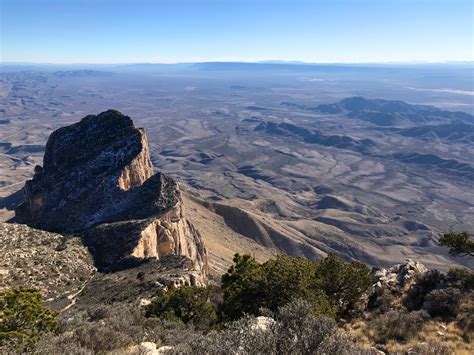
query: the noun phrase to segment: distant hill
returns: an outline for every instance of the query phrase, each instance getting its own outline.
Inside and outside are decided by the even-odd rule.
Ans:
[[[449,121],[458,121],[466,123],[474,123],[474,116],[463,112],[455,112],[442,110],[434,106],[409,104],[403,101],[378,99],[370,99],[358,96],[343,99],[338,102],[331,104],[322,104],[314,107],[290,102],[282,102],[280,105],[323,114],[339,114],[351,119],[356,119],[368,122],[378,126],[393,126],[410,124],[431,123],[435,122],[444,123],[449,123]]]
[[[295,135],[302,139],[305,142],[311,144],[318,144],[323,146],[334,147],[342,149],[351,149],[360,152],[364,152],[371,147],[377,145],[371,139],[364,139],[360,140],[344,135],[328,135],[316,130],[311,130],[291,124],[285,123],[277,124],[273,122],[261,122],[255,129],[255,131],[264,131],[270,134],[286,136]]]
[[[57,71],[52,74],[56,77],[68,78],[83,77],[98,77],[111,76],[115,74],[113,72],[105,71],[91,70],[87,69],[83,69],[81,70],[73,70]]]
[[[409,128],[398,131],[398,134],[408,137],[412,137],[425,140],[433,140],[440,139],[451,142],[470,143],[474,143],[474,125],[459,121],[446,124],[438,125],[429,125]]]

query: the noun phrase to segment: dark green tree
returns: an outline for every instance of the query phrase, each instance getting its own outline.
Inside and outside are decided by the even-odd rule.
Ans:
[[[260,308],[262,303],[261,300],[265,298],[264,287],[264,280],[265,276],[260,264],[255,261],[250,255],[242,255],[236,254],[233,259],[234,263],[222,277],[223,302],[221,306],[221,310],[225,319],[239,319],[244,313],[249,314],[258,314]]]
[[[318,264],[315,274],[315,285],[325,293],[334,307],[338,315],[341,316],[359,300],[363,293],[367,291],[369,287],[373,285],[374,281],[369,268],[365,265],[359,262],[354,262],[348,263],[340,259],[333,254],[330,254]]]
[[[57,313],[43,306],[41,302],[42,300],[41,294],[37,289],[24,288],[17,290],[11,289],[0,291],[0,345],[13,344],[18,350],[22,351],[33,345],[43,333],[49,332],[55,329],[57,325],[56,317]]]
[[[441,246],[445,246],[450,248],[449,253],[455,256],[464,256],[468,255],[470,256],[474,256],[474,240],[471,239],[468,232],[451,232],[445,234],[440,238],[439,242]]]
[[[146,316],[172,320],[179,320],[185,323],[192,323],[196,328],[203,329],[207,329],[217,322],[217,315],[215,307],[210,301],[212,290],[210,287],[185,286],[167,291],[161,289],[157,292],[153,301],[146,309]]]
[[[447,274],[447,281],[450,286],[460,289],[465,292],[474,291],[474,272],[469,270],[465,268],[451,268]]]
[[[306,300],[313,308],[313,313],[334,316],[334,312],[326,294],[321,290],[315,287],[314,278],[318,263],[301,257],[296,258],[285,255],[279,255],[277,258],[269,260],[262,265],[262,268],[265,276],[264,283],[265,298],[260,306],[274,311],[290,302],[291,300],[296,299]]]
[[[334,255],[330,255],[319,263],[305,259],[281,255],[262,264],[258,263],[248,255],[235,255],[234,264],[222,278],[222,286],[224,297],[221,309],[225,319],[238,319],[244,314],[258,315],[261,309],[265,308],[274,312],[294,299],[301,299],[311,304],[314,314],[333,316],[337,315],[342,316],[353,306],[374,282],[368,267],[358,262],[346,263]]]
[[[258,263],[248,255],[235,255],[234,264],[222,278],[222,286],[224,297],[221,309],[225,319],[238,319],[244,314],[258,315],[261,309],[265,308],[275,312],[280,307],[297,298],[302,299],[312,305],[314,313],[335,316],[326,294],[315,287],[314,278],[317,262],[311,261],[304,258],[297,258],[281,255],[262,264]]]

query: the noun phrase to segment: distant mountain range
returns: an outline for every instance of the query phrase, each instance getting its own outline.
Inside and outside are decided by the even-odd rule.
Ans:
[[[377,99],[369,99],[362,97],[348,97],[336,103],[319,105],[314,107],[287,102],[282,102],[281,105],[324,114],[343,114],[347,117],[369,122],[381,126],[394,126],[403,123],[417,123],[451,120],[458,120],[468,123],[474,123],[474,116],[463,112],[459,112],[445,111],[432,106],[422,105],[415,105],[400,101]]]
[[[366,71],[381,72],[385,72],[394,68],[403,70],[412,69],[425,69],[430,70],[434,69],[439,70],[445,68],[471,69],[474,68],[474,62],[461,62],[427,63],[418,62],[406,63],[314,63],[299,61],[266,60],[255,62],[225,61],[192,62],[172,63],[130,63],[116,64],[112,63],[102,64],[90,64],[86,63],[76,64],[32,63],[0,62],[0,72],[4,72],[24,70],[61,71],[86,70],[125,71],[152,71],[165,72],[184,71],[188,72],[197,71],[235,71],[258,72],[291,72],[295,73],[314,72],[340,72],[351,71],[362,72]]]
[[[371,139],[365,139],[359,140],[343,135],[328,135],[316,130],[313,131],[308,129],[291,124],[286,123],[276,124],[272,122],[263,122],[254,129],[257,131],[265,131],[266,133],[278,135],[288,136],[289,134],[294,135],[302,139],[306,143],[313,144],[317,144],[330,147],[334,147],[344,149],[352,149],[363,153],[368,149],[376,145]]]
[[[439,139],[447,142],[474,143],[474,116],[464,112],[455,112],[442,110],[433,106],[409,104],[405,102],[379,99],[369,99],[361,97],[351,97],[332,104],[323,104],[314,107],[290,102],[281,102],[282,106],[329,115],[342,115],[349,119],[355,119],[367,122],[377,126],[390,127],[392,131],[403,136],[416,138],[424,140],[435,140]]]

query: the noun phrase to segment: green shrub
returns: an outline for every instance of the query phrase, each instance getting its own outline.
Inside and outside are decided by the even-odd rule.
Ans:
[[[385,344],[390,340],[405,341],[414,336],[420,331],[425,323],[429,318],[428,312],[422,311],[418,311],[406,313],[394,310],[380,315],[369,323],[369,328],[372,330],[374,339],[377,343]]]
[[[296,258],[284,255],[280,255],[273,259],[269,260],[262,265],[262,270],[264,274],[264,282],[265,300],[262,306],[276,312],[278,307],[287,303],[294,298],[306,299],[308,300],[312,298],[315,292],[312,283],[313,277],[316,267],[316,263],[303,258]]]
[[[6,346],[9,344],[19,349],[27,349],[35,343],[43,333],[49,332],[55,329],[57,325],[56,312],[44,307],[41,302],[42,298],[39,290],[23,288],[18,290],[6,290],[0,291],[0,346]]]
[[[178,320],[187,323],[192,323],[196,328],[203,329],[207,329],[216,323],[217,319],[217,314],[214,306],[210,302],[212,289],[208,287],[186,286],[166,291],[160,289],[152,302],[146,309],[146,317],[157,317],[170,320]]]
[[[423,309],[427,311],[432,317],[440,317],[446,320],[449,320],[453,318],[457,315],[462,295],[460,290],[455,288],[450,287],[443,289],[437,289],[430,292],[426,297],[423,305]]]
[[[440,245],[445,246],[450,248],[449,253],[455,256],[474,256],[474,240],[472,240],[468,232],[452,232],[444,234],[439,241]]]
[[[318,315],[322,314],[334,317],[334,311],[325,293],[316,287],[314,277],[318,263],[302,258],[297,258],[281,255],[274,259],[269,260],[262,265],[263,272],[265,276],[263,285],[264,293],[264,297],[259,306],[273,311],[277,311],[279,307],[285,306],[289,302],[294,299],[299,299],[304,300],[310,304],[312,309],[313,314]]]
[[[343,316],[368,289],[368,288],[374,284],[374,280],[368,267],[360,262],[354,262],[348,263],[338,258],[334,254],[330,254],[317,265],[315,276],[315,284],[316,288],[321,289],[327,296],[339,316]]]
[[[464,291],[468,292],[474,290],[474,272],[467,269],[461,268],[453,268],[449,270],[447,276],[447,280],[448,284],[452,287],[458,288]]]
[[[260,308],[262,307],[261,300],[265,298],[264,288],[264,273],[260,265],[249,255],[242,255],[236,254],[233,259],[234,263],[229,269],[227,273],[222,276],[223,302],[221,306],[221,310],[226,319],[238,319],[244,314],[258,314]]]
[[[222,286],[224,297],[221,309],[225,319],[237,319],[244,314],[258,315],[262,307],[274,311],[283,306],[295,298],[303,299],[313,305],[313,314],[322,314],[334,317],[336,313],[341,316],[350,309],[361,296],[374,282],[368,267],[358,262],[347,263],[339,259],[334,255],[330,255],[319,263],[305,259],[281,255],[262,264],[258,263],[248,255],[241,256],[237,254],[234,258],[234,264],[222,278]]]
[[[334,316],[334,311],[325,293],[315,287],[314,276],[316,271],[317,263],[303,258],[297,258],[281,255],[262,264],[258,263],[248,255],[241,256],[237,254],[234,258],[234,264],[222,278],[222,287],[224,296],[221,308],[224,319],[238,319],[245,314],[258,315],[262,308],[275,312],[279,307],[283,306],[295,298],[303,299],[311,304],[315,314],[323,314]]]

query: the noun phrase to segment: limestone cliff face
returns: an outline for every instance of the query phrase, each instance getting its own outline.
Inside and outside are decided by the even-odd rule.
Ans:
[[[135,186],[139,186],[143,184],[143,182],[153,175],[153,169],[150,158],[147,138],[144,130],[140,128],[141,138],[141,143],[142,149],[138,155],[123,169],[119,177],[118,182],[119,187],[124,191],[126,191]]]
[[[174,209],[160,217],[151,221],[149,225],[141,231],[139,241],[133,250],[132,255],[139,258],[144,258],[153,257],[158,258],[165,255],[185,255],[200,262],[203,266],[206,261],[201,259],[201,250],[203,246],[198,233],[191,223],[182,216],[181,202]],[[193,239],[186,237],[193,236]]]
[[[77,123],[57,130],[51,134],[46,146],[43,167],[36,166],[34,178],[25,184],[25,202],[17,208],[15,221],[49,231],[80,234],[92,253],[99,270],[114,270],[128,267],[150,258],[157,259],[165,255],[181,255],[190,258],[199,272],[205,274],[207,267],[207,254],[199,233],[183,215],[181,198],[177,181],[161,173],[153,174],[145,131],[135,128],[131,119],[117,111],[110,110],[97,115],[87,116]]]

